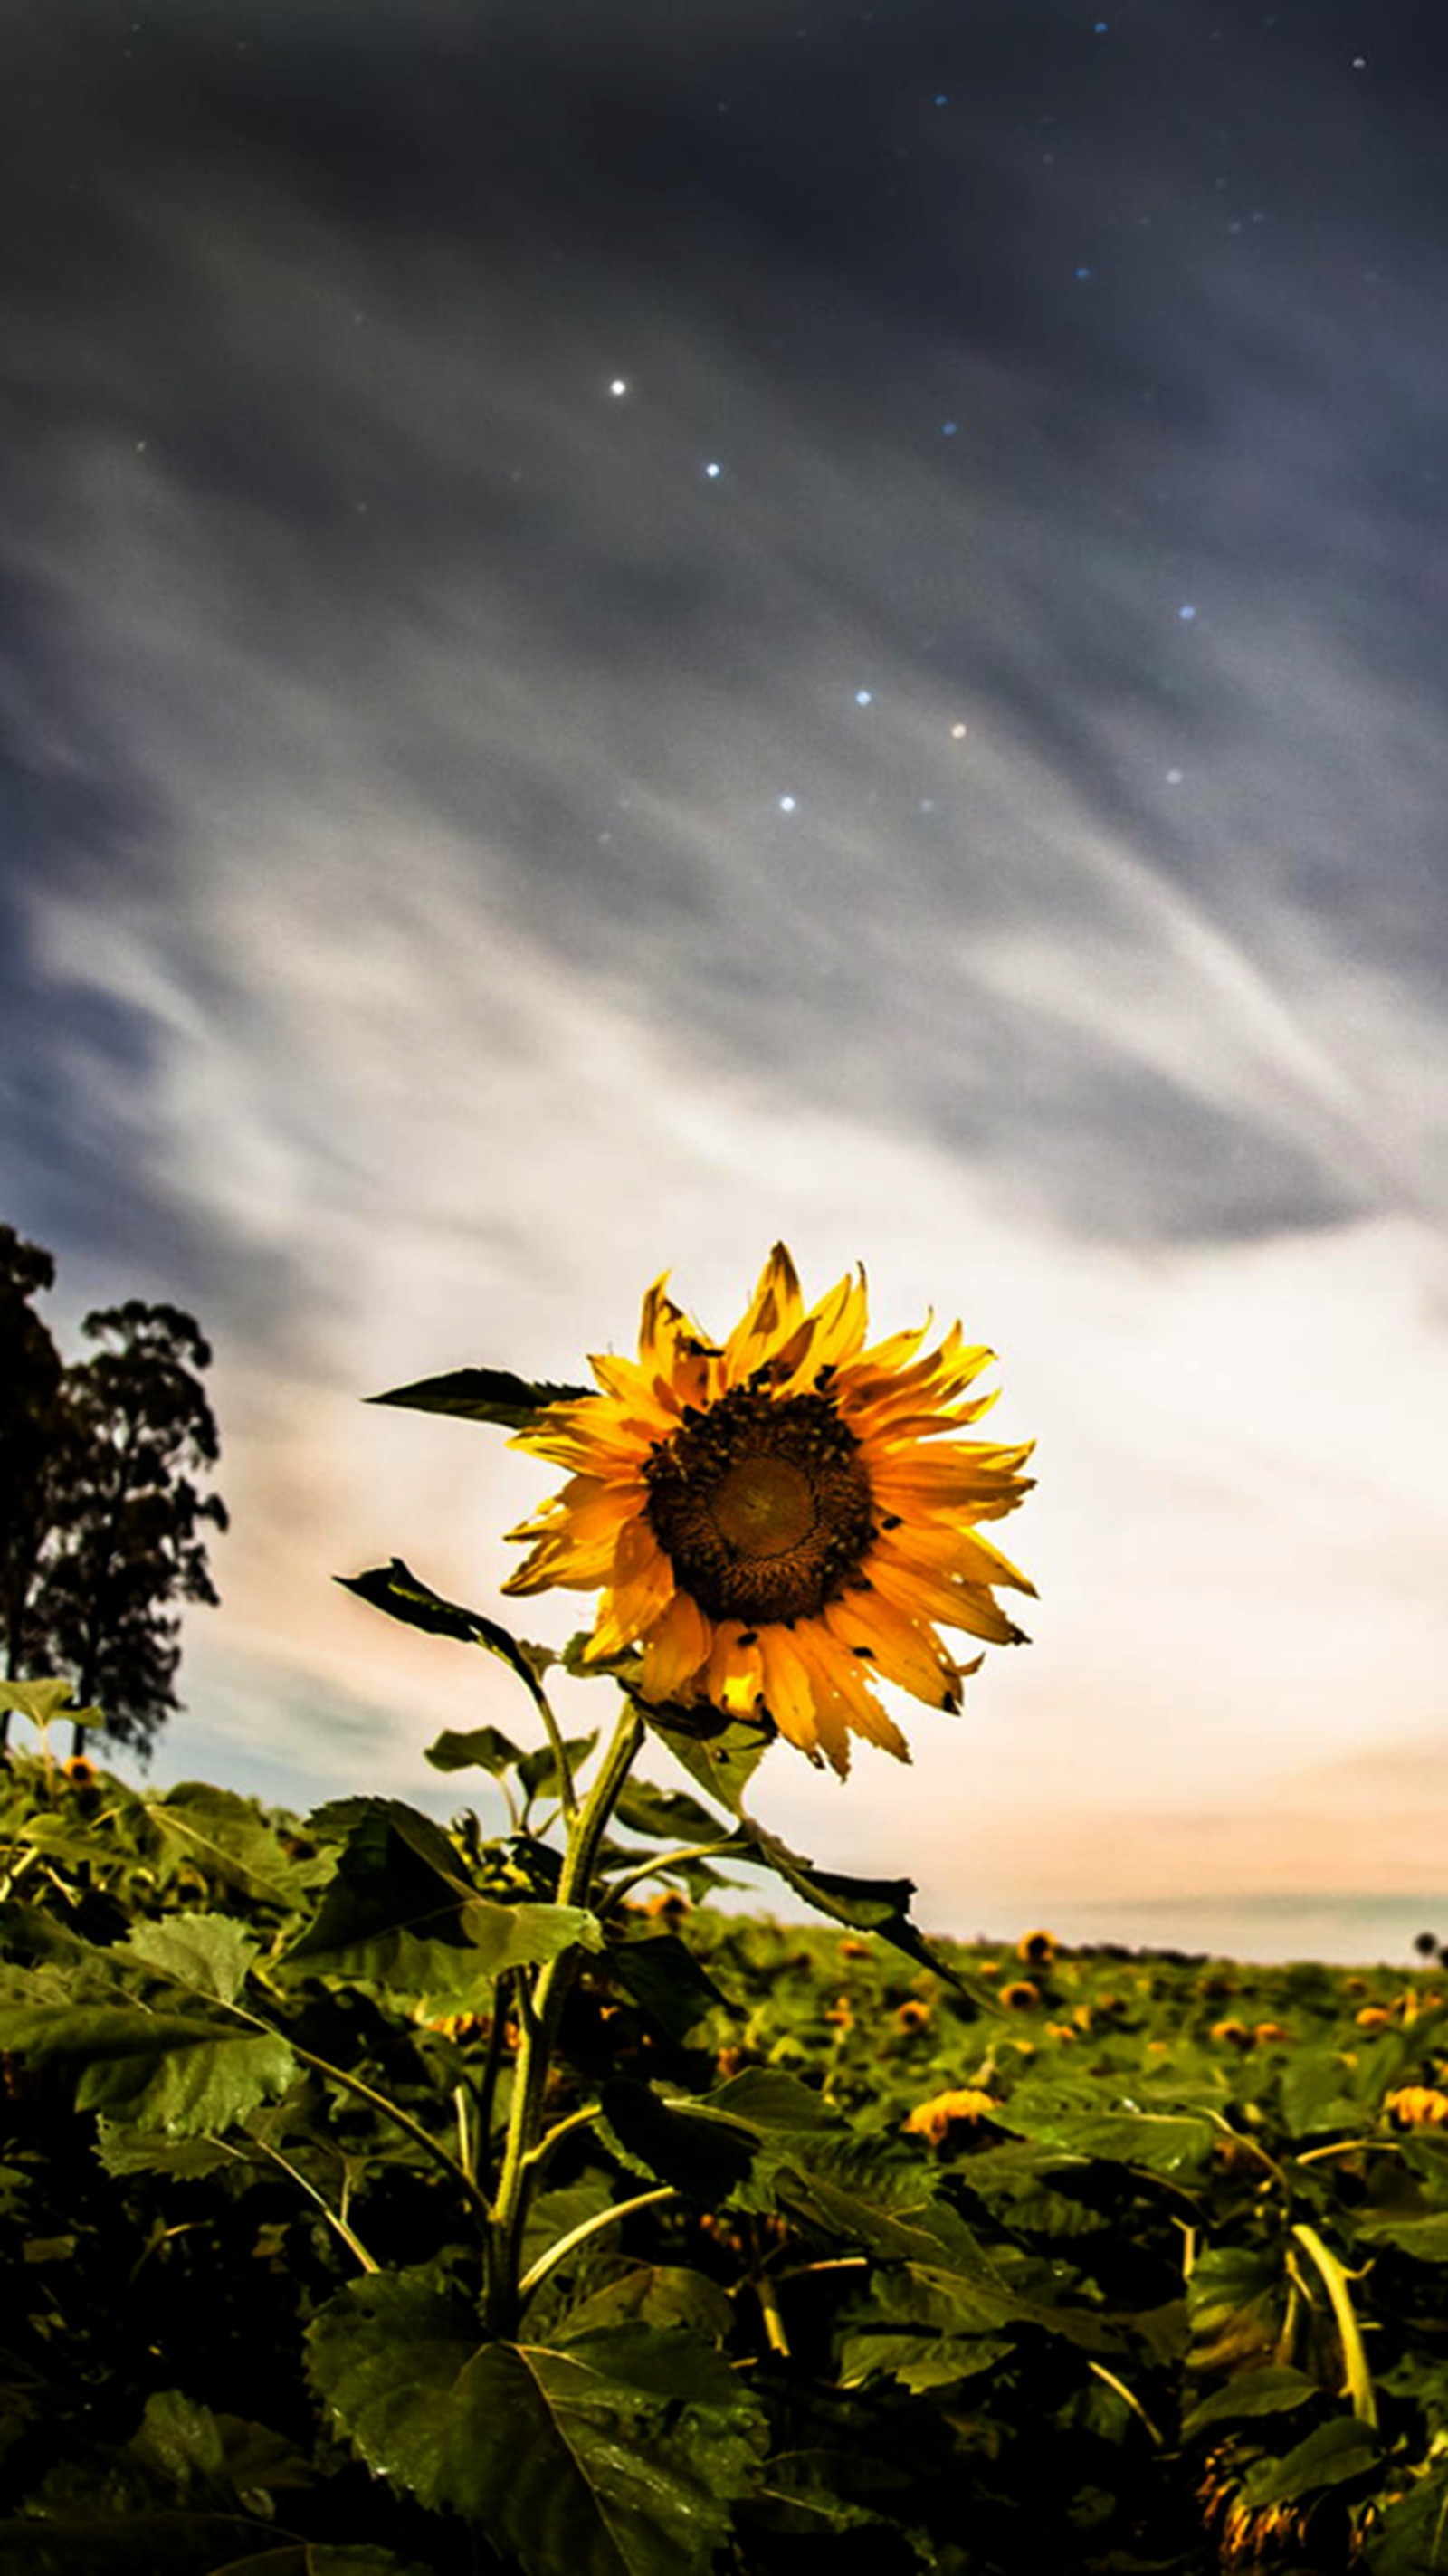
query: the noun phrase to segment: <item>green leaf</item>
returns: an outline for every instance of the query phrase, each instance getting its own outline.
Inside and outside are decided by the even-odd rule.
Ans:
[[[243,2504],[253,2510],[267,2510],[272,2493],[308,2487],[314,2483],[314,2470],[286,2438],[263,2424],[228,2414],[219,2414],[177,2389],[155,2392],[147,2399],[140,2427],[125,2446],[125,2457],[139,2464],[149,2477],[190,2506]]]
[[[1086,2309],[1052,2304],[1034,2295],[1034,2287],[1017,2287],[1008,2270],[983,2248],[962,2220],[944,2202],[894,2210],[820,2171],[782,2168],[774,2180],[778,2201],[800,2219],[883,2260],[903,2263],[921,2284],[944,2291],[954,2310],[957,2329],[971,2333],[1030,2323],[1089,2349],[1120,2349],[1121,2336],[1113,2324]],[[1031,2278],[1040,2279],[1047,2267],[1035,2266]]]
[[[1439,2263],[1448,2262],[1448,2212],[1411,2210],[1382,2210],[1357,2213],[1352,2223],[1356,2234],[1377,2243],[1386,2243],[1420,2261]]]
[[[308,1817],[309,1828],[324,1842],[341,1842],[345,1847],[337,1866],[337,1874],[364,1875],[374,1867],[377,1857],[390,1851],[392,1863],[399,1871],[416,1863],[437,1885],[463,1897],[472,1893],[462,1856],[442,1825],[404,1801],[359,1795],[327,1801]]]
[[[79,1937],[40,1908],[15,1899],[0,1901],[0,1937],[7,1952],[18,1961],[42,1960],[55,1965],[80,1969],[97,1964],[98,1954],[94,1946]]]
[[[87,2064],[76,2088],[76,2109],[103,2112],[116,2121],[176,2138],[190,2138],[231,2128],[265,2101],[283,2093],[296,2075],[296,2062],[286,2041],[277,2033],[251,2034],[197,2023],[184,2041],[147,2056],[117,2052]]]
[[[23,1714],[42,1731],[59,1718],[84,1727],[103,1728],[106,1721],[102,1710],[94,1706],[72,1707],[73,1684],[69,1680],[54,1678],[21,1680],[0,1678],[0,1710]]]
[[[414,1574],[399,1557],[385,1567],[373,1568],[354,1578],[333,1577],[339,1585],[405,1625],[470,1644],[478,1644],[500,1657],[516,1673],[536,1703],[541,1693],[541,1672],[555,1660],[549,1649],[529,1645],[483,1614],[445,1600]]]
[[[740,1817],[743,1792],[777,1732],[771,1722],[731,1719],[711,1708],[688,1708],[673,1703],[653,1705],[635,1697],[635,1705],[651,1730],[690,1776],[735,1817]]]
[[[117,1959],[136,1958],[171,1981],[209,1999],[234,2004],[243,1989],[251,1964],[260,1953],[259,1947],[230,1916],[197,1913],[136,1924],[112,1955]]]
[[[458,1915],[464,1938],[460,1942],[418,1935],[408,1924],[376,1924],[370,1930],[323,1925],[276,1962],[279,1969],[373,1982],[403,1995],[429,1998],[440,2005],[459,2005],[478,1998],[480,1988],[509,1968],[543,1963],[573,1946],[597,1951],[603,1938],[596,1918],[584,1909],[527,1903],[501,1904],[481,1897],[470,1900]]]
[[[121,1993],[105,1976],[109,1967],[124,1963],[124,1948],[112,1953],[93,1951],[75,1969],[46,1963],[30,1969],[0,1966],[0,2049],[13,2050],[34,2065],[66,2066],[76,2077],[75,2107],[111,2112],[116,2118],[182,2137],[225,2126],[289,2084],[296,2066],[287,2042],[269,2029],[259,2032],[242,2017],[225,2020],[207,2013],[156,2010]]]
[[[525,1795],[525,1803],[529,1808],[539,1797],[556,1797],[561,1786],[557,1755],[551,1741],[525,1755],[518,1765],[518,1778]],[[563,1739],[564,1750],[575,1778],[597,1743],[597,1730],[589,1734]]]
[[[734,2309],[724,2288],[707,2276],[684,2266],[641,2264],[631,2268],[569,2309],[557,2332],[562,2343],[602,2328],[638,2322],[657,2330],[677,2326],[689,2327],[722,2348],[730,2340],[734,2325]]]
[[[996,2123],[1015,2133],[1075,2154],[1166,2175],[1195,2174],[1207,2169],[1217,2131],[1212,2122],[1198,2115],[1144,2110],[1134,2103],[1103,2097],[1103,2088],[1027,2084],[1016,2087]]]
[[[949,2386],[987,2370],[1014,2350],[1010,2341],[982,2334],[978,2336],[864,2332],[845,2336],[841,2349],[840,2378],[845,2387],[860,2386],[872,2377],[889,2376],[915,2394]]]
[[[606,1957],[610,1974],[670,2038],[683,2044],[699,2022],[715,2008],[733,2009],[684,1942],[675,1934],[648,1936],[611,1946]]]
[[[327,2305],[307,2331],[309,2370],[334,2422],[369,2467],[435,2510],[450,2510],[479,2525],[499,2554],[512,2553],[528,2576],[705,2576],[728,2529],[728,2501],[744,2489],[764,2442],[758,2403],[712,2345],[685,2329],[630,2324],[571,2340],[565,2350],[497,2342],[477,2348],[467,2309],[407,2275],[383,2275],[354,2284]]]
[[[1291,2411],[1323,2395],[1319,2382],[1292,2368],[1270,2366],[1244,2371],[1189,2412],[1182,2422],[1182,2438],[1187,2441],[1216,2426]]]
[[[720,1821],[685,1793],[660,1789],[646,1781],[631,1779],[626,1785],[613,1810],[618,1823],[628,1831],[651,1838],[681,1844],[707,1843],[721,1838]]]
[[[172,2179],[188,2180],[212,2174],[237,2162],[237,2150],[210,2136],[171,2139],[133,2133],[104,2117],[98,2119],[95,2152],[104,2171],[119,2178],[145,2173]]]
[[[773,2129],[792,2132],[839,2128],[839,2117],[817,2091],[783,2069],[747,2066],[702,2097],[701,2107],[710,2107],[744,2120],[761,2132]]]
[[[724,2199],[751,2170],[755,2149],[749,2137],[726,2121],[695,2109],[674,2110],[647,2085],[617,2077],[602,2086],[601,2107],[609,2128],[625,2150],[661,2181],[671,2184],[708,2209]]]
[[[276,1963],[284,1970],[362,1978],[405,1992],[443,2000],[466,1999],[507,1968],[548,1960],[574,1945],[597,1950],[603,1937],[594,1917],[584,1909],[522,1902],[501,1903],[477,1893],[465,1874],[465,1864],[439,1825],[400,1801],[351,1798],[326,1805],[310,1820],[319,1835],[347,1837],[316,1918]]]
[[[1375,2431],[1354,2416],[1342,2414],[1317,2427],[1283,2457],[1269,2457],[1255,2463],[1243,2480],[1239,2500],[1252,2509],[1290,2503],[1329,2487],[1354,2480],[1380,2465],[1382,2449]]]
[[[791,1851],[781,1840],[746,1817],[740,1817],[749,1848],[741,1855],[772,1871],[816,1909],[858,1931],[876,1935],[949,1983],[972,2009],[970,2017],[981,2008],[981,1993],[946,1963],[909,1920],[908,1907],[915,1890],[913,1880],[877,1881],[857,1879],[817,1869],[812,1862]]]
[[[908,2471],[893,2469],[857,2450],[832,2450],[821,2447],[773,2454],[748,2503],[748,2519],[775,2533],[822,2539],[869,2526],[898,2542],[900,2527],[893,2516],[879,2512],[859,2500],[861,2492],[911,2499],[915,2483]],[[881,2549],[868,2542],[861,2544],[861,2563],[879,2563]],[[893,2550],[884,2564],[899,2564]],[[932,2548],[931,2563],[940,2564]]]
[[[143,1812],[177,1857],[193,1862],[207,1876],[288,1912],[303,1900],[314,1873],[291,1860],[277,1835],[252,1802],[235,1793],[189,1781],[175,1786],[160,1799],[144,1801]]]
[[[559,1402],[573,1402],[593,1397],[596,1390],[579,1386],[526,1380],[510,1372],[467,1368],[409,1384],[364,1400],[370,1403],[412,1409],[499,1425],[515,1430],[526,1430],[544,1408]]]
[[[96,1858],[96,1839],[90,1824],[67,1821],[62,1815],[42,1814],[27,1819],[18,1827],[15,1838],[19,1844],[33,1848],[48,1858],[77,1868],[88,1867]]]
[[[0,2049],[21,2054],[34,2066],[78,2060],[88,2062],[152,2057],[166,2051],[209,2046],[216,2041],[250,2037],[244,2026],[213,2023],[198,2016],[152,2012],[137,2004],[119,2000],[105,2003],[6,2002],[0,2005]]]
[[[1443,2576],[1448,2569],[1448,2465],[1440,2464],[1410,2484],[1405,2492],[1386,2503],[1366,2542],[1365,2558],[1369,2576]]]
[[[567,2186],[542,2192],[530,2202],[523,2232],[520,2271],[525,2273],[558,2242],[613,2206],[616,2190],[614,2177],[592,2166],[578,2180]]]
[[[1099,2206],[1100,2180],[1087,2157],[1021,2137],[973,2151],[961,2177],[973,2199],[980,2201],[1003,2228],[1056,2240],[1102,2233],[1121,2223],[1121,2212]],[[1081,2197],[1068,2187],[1091,2175],[1094,2198]],[[1123,2176],[1123,2193],[1130,2193],[1131,2183]]]
[[[489,1725],[465,1732],[447,1729],[425,1751],[425,1759],[435,1768],[449,1773],[477,1766],[497,1778],[523,1759],[522,1750],[498,1729]]]
[[[1289,2136],[1295,2139],[1336,2131],[1351,2131],[1362,2121],[1362,2107],[1347,2090],[1352,2073],[1337,2050],[1311,2045],[1294,2052],[1282,2070],[1280,2092],[1283,2121]]]
[[[1277,2343],[1286,2301],[1286,2286],[1281,2249],[1267,2252],[1248,2246],[1208,2246],[1198,2257],[1185,2287],[1193,2345],[1189,2366],[1198,2371],[1232,2370],[1245,2363],[1254,2367]]]

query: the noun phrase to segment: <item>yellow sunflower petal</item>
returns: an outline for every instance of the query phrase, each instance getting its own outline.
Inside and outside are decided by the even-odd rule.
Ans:
[[[889,1533],[880,1541],[880,1552],[914,1568],[956,1577],[982,1587],[1006,1586],[1036,1598],[1036,1587],[1030,1579],[977,1530],[936,1522],[916,1528],[905,1525]]]
[[[706,1698],[735,1716],[751,1714],[763,1694],[763,1670],[756,1631],[746,1631],[738,1620],[721,1624],[716,1628],[707,1674]]]
[[[655,1626],[650,1631],[644,1645],[642,1687],[645,1698],[658,1703],[696,1695],[695,1687],[708,1663],[713,1641],[711,1625],[688,1594],[675,1591]]]
[[[722,1376],[725,1387],[745,1382],[793,1333],[803,1311],[800,1284],[787,1248],[778,1242],[769,1255],[747,1310],[724,1344]]]
[[[873,1664],[881,1675],[929,1704],[954,1710],[960,1705],[958,1670],[932,1628],[886,1601],[879,1593],[856,1591],[824,1609],[825,1624],[840,1643]]]
[[[764,1680],[764,1694],[769,1713],[783,1736],[817,1764],[823,1751],[841,1777],[848,1766],[845,1729],[837,1713],[828,1713],[812,1691],[808,1673],[797,1652],[795,1632],[776,1627],[762,1629],[759,1641]]]
[[[656,1370],[612,1354],[592,1354],[588,1363],[604,1393],[618,1404],[620,1422],[647,1430],[650,1438],[664,1436],[677,1422],[679,1407],[670,1387]]]
[[[522,1596],[552,1587],[593,1590],[610,1578],[617,1541],[614,1537],[588,1542],[575,1542],[563,1535],[542,1538],[525,1562],[499,1587],[508,1596]]]
[[[855,1278],[847,1275],[811,1309],[785,1347],[778,1353],[774,1375],[776,1395],[782,1396],[815,1383],[823,1372],[834,1374],[860,1351],[867,1323],[867,1294],[863,1271]]]
[[[959,1627],[990,1642],[1009,1644],[1021,1642],[1021,1632],[983,1587],[953,1582],[888,1558],[878,1551],[870,1559],[871,1580],[878,1595],[910,1620]]]
[[[818,1693],[826,1703],[837,1704],[847,1727],[907,1764],[911,1758],[906,1739],[875,1698],[855,1657],[841,1649],[837,1642],[819,1622],[801,1622],[794,1632],[796,1650]]]

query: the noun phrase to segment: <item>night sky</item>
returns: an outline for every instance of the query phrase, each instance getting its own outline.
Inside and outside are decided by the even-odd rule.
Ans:
[[[759,1813],[825,1865],[918,1877],[925,1923],[1342,1956],[1401,1955],[1423,1920],[1447,1932],[1448,968],[1448,44],[1429,0],[1073,7],[1065,0],[271,0],[10,0],[0,27],[0,1215],[58,1256],[52,1327],[69,1350],[83,1310],[134,1293],[189,1305],[210,1335],[232,1535],[213,1550],[223,1609],[195,1614],[157,1778],[206,1774],[296,1805],[356,1787],[457,1804],[420,1752],[438,1726],[518,1721],[505,1671],[389,1629],[328,1579],[400,1553],[440,1588],[488,1610],[547,1475],[477,1428],[363,1409],[361,1395],[467,1363],[576,1379],[584,1350],[630,1347],[642,1288],[662,1267],[708,1327],[726,1330],[777,1235],[816,1294],[862,1259],[879,1330],[956,1314],[1000,1352],[1001,1437],[1038,1436],[1039,1488],[1002,1536],[1041,1586],[1028,1649],[991,1655],[956,1721],[898,1702],[915,1767],[864,1754],[844,1790],[779,1748],[759,1776]],[[561,1641],[582,1605],[566,1594],[526,1605],[532,1632]]]

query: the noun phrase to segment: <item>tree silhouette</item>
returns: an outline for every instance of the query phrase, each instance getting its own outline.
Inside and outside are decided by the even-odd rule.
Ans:
[[[41,1247],[23,1240],[9,1225],[0,1225],[0,1642],[7,1678],[20,1677],[29,1661],[29,1605],[51,1516],[50,1484],[62,1437],[62,1361],[45,1323],[33,1310],[30,1298],[54,1285],[54,1258]],[[8,1715],[0,1720],[0,1746],[8,1729]]]
[[[209,1366],[212,1354],[193,1317],[171,1304],[134,1301],[89,1313],[81,1327],[94,1355],[64,1368],[29,1297],[54,1281],[51,1255],[0,1227],[0,1577],[9,1675],[67,1674],[76,1704],[104,1707],[107,1736],[148,1756],[159,1728],[179,1703],[174,1685],[180,1656],[178,1603],[216,1603],[203,1533],[229,1525],[225,1504],[195,1481],[219,1458],[218,1429],[197,1372]]]
[[[179,1704],[173,1683],[180,1656],[178,1601],[217,1603],[200,1525],[226,1529],[229,1517],[219,1496],[200,1494],[192,1476],[217,1462],[219,1442],[216,1423],[196,1372],[210,1364],[211,1352],[192,1316],[171,1305],[134,1301],[87,1315],[82,1332],[102,1345],[95,1356],[64,1371],[65,1430],[56,1484],[52,1545],[46,1552],[34,1610],[55,1668],[72,1674],[76,1701],[105,1707],[108,1735],[147,1754],[164,1717]]]

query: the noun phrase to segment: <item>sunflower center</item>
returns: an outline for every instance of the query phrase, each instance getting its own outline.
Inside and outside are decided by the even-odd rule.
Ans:
[[[712,1497],[709,1510],[721,1540],[743,1558],[768,1558],[787,1552],[808,1540],[816,1525],[815,1496],[808,1476],[785,1458],[768,1454],[745,1457],[725,1472]]]
[[[681,1428],[651,1451],[643,1470],[650,1494],[645,1514],[683,1589],[714,1620],[740,1619],[750,1626],[812,1616],[848,1587],[875,1535],[870,1488],[857,1441],[826,1396],[810,1394],[777,1400],[753,1384],[733,1389],[706,1409],[687,1408]]]

